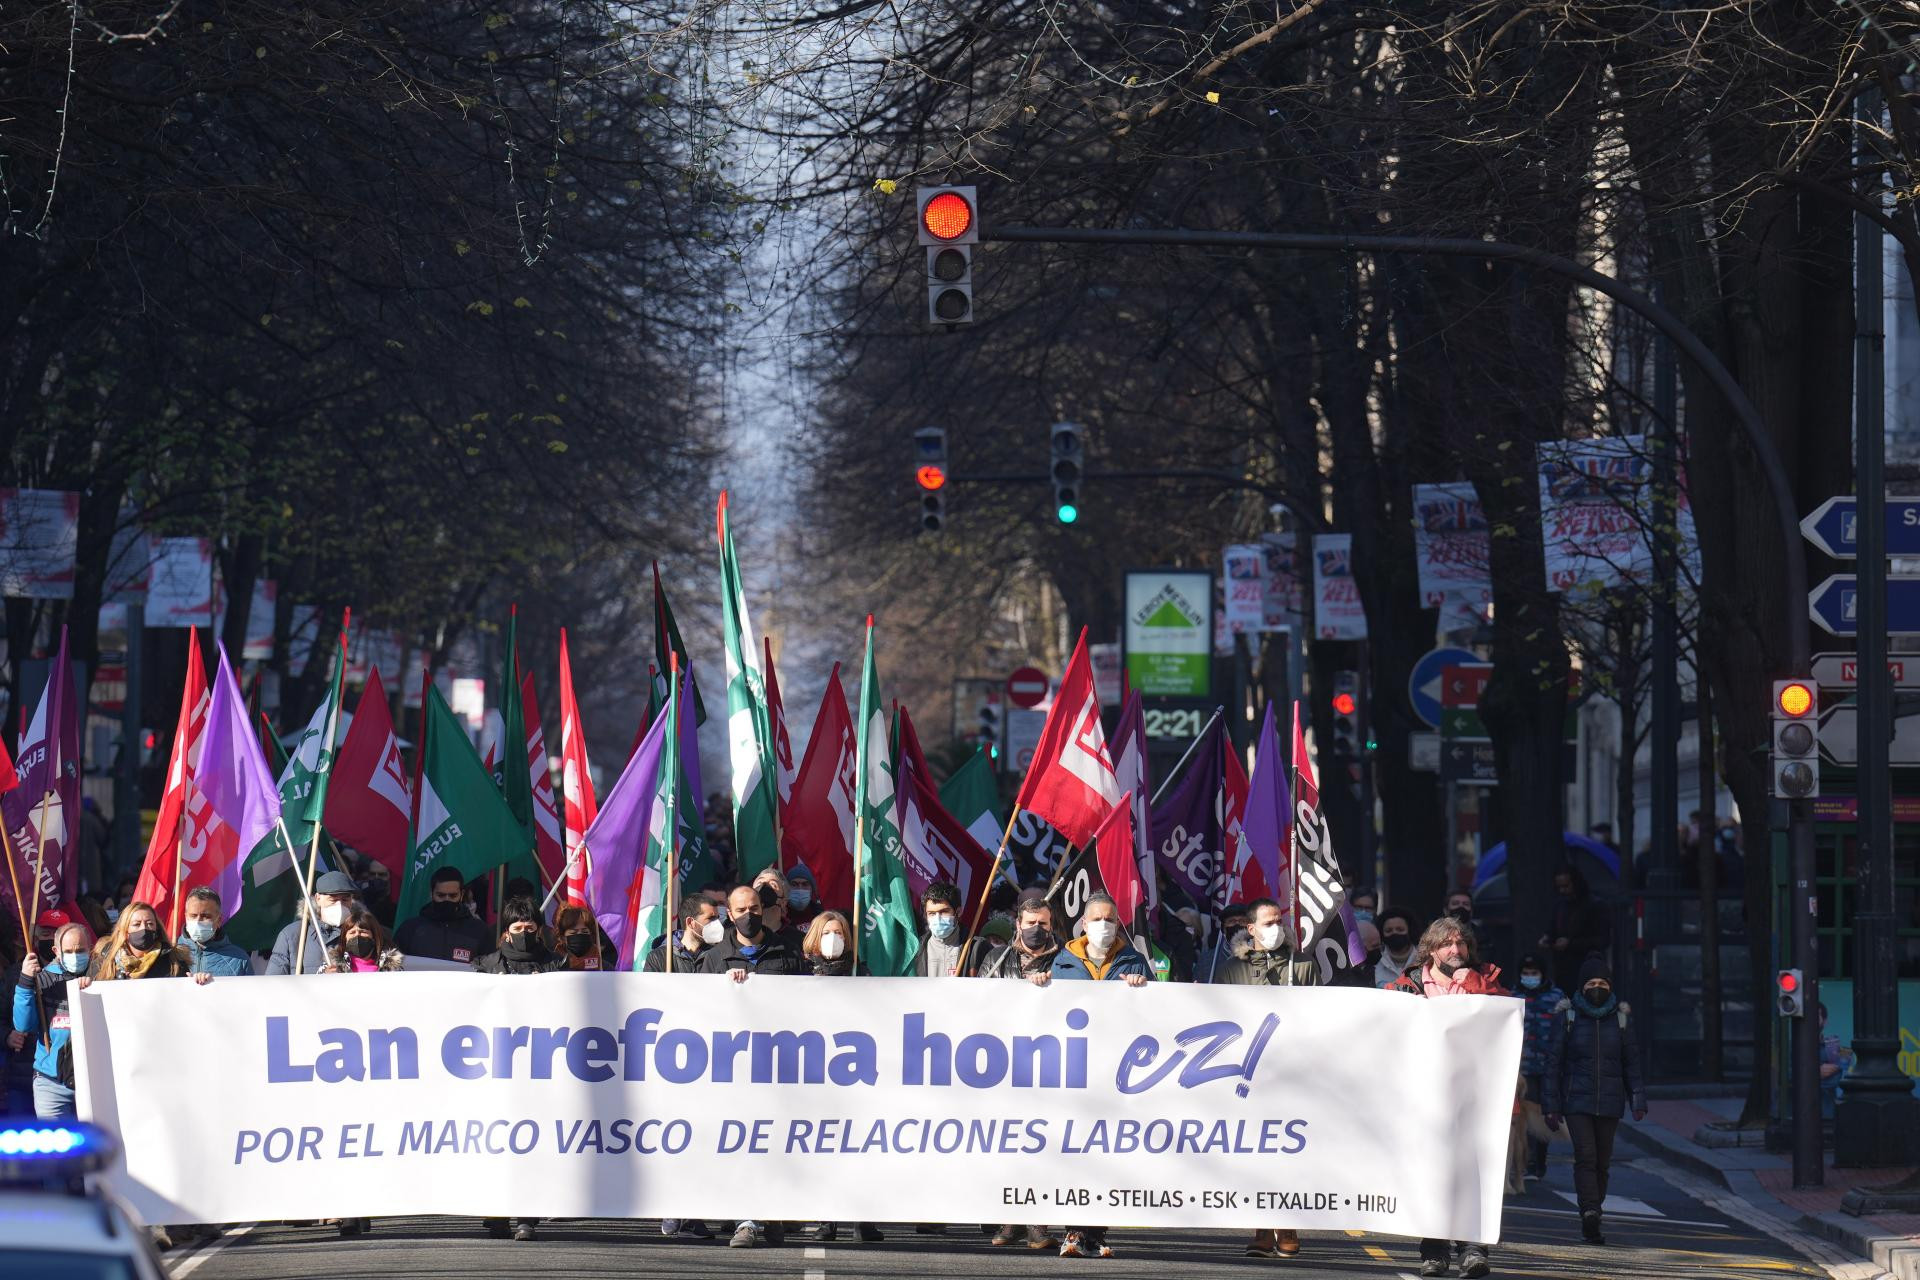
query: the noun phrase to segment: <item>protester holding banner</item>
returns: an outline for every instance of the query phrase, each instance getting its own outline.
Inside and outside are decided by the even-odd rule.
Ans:
[[[384,927],[372,911],[360,905],[350,913],[342,927],[340,943],[328,950],[327,964],[320,971],[328,973],[359,973],[403,970],[404,954],[391,946]]]
[[[978,977],[1024,979],[1044,987],[1052,980],[1054,963],[1061,949],[1061,942],[1054,932],[1052,909],[1040,889],[1033,889],[1024,894],[1016,908],[1011,944],[993,951],[979,967]]]
[[[812,976],[850,976],[853,972],[853,958],[850,952],[851,930],[845,916],[836,911],[824,911],[819,914],[808,928],[802,943],[802,952],[809,962]]]
[[[93,962],[87,975],[76,980],[82,991],[93,981],[104,981],[189,976],[192,962],[186,951],[168,943],[157,914],[151,906],[142,902],[135,902],[122,912],[111,934],[96,945]],[[211,979],[211,974],[203,972],[191,975],[201,984]]]
[[[644,972],[667,972],[668,947],[672,948],[672,972],[687,973],[701,971],[703,954],[724,938],[726,926],[720,906],[703,894],[682,897],[679,908],[681,927],[653,949],[644,962]]]
[[[916,976],[973,976],[958,971],[965,948],[960,926],[961,896],[956,886],[945,882],[934,882],[922,896],[922,911],[925,927],[914,963]],[[968,969],[977,973],[988,949],[983,945],[976,945],[967,959]]]
[[[201,885],[188,892],[184,908],[184,929],[176,945],[189,956],[191,974],[205,973],[214,976],[243,976],[252,974],[252,959],[246,951],[226,938],[223,928],[224,919],[222,899],[211,886]]]
[[[1506,989],[1499,984],[1497,967],[1479,968],[1477,961],[1477,942],[1471,926],[1450,912],[1431,923],[1422,935],[1413,963],[1388,989],[1429,998],[1457,995],[1508,995]],[[1425,1237],[1420,1243],[1422,1277],[1445,1276],[1457,1242]],[[1488,1247],[1475,1242],[1461,1242],[1460,1277],[1485,1277],[1491,1268]]]
[[[1057,952],[1051,970],[1053,978],[1067,980],[1118,980],[1138,988],[1153,978],[1150,963],[1137,947],[1123,942],[1115,899],[1103,892],[1090,894],[1082,915],[1083,934],[1071,940]]]
[[[707,950],[701,960],[702,972],[731,975],[736,981],[744,981],[752,974],[801,975],[809,973],[811,968],[802,952],[800,942],[768,931],[762,895],[752,885],[735,886],[728,896],[728,926],[721,941]]]
[[[17,1051],[29,1037],[35,1040],[32,1088],[35,1115],[46,1120],[75,1116],[73,1059],[69,1048],[70,1022],[68,983],[84,980],[92,967],[91,934],[87,926],[76,922],[59,926],[53,934],[54,960],[44,966],[36,953],[24,957],[13,996],[11,1044]]]
[[[1195,961],[1194,981],[1203,983],[1212,982],[1219,969],[1231,961],[1231,945],[1234,938],[1245,932],[1250,922],[1249,909],[1245,903],[1228,903],[1222,911],[1218,933],[1210,946],[1198,951]]]
[[[565,962],[547,945],[543,922],[536,904],[531,897],[515,897],[507,901],[500,915],[501,928],[496,949],[473,963],[474,970],[481,973],[521,975],[551,972],[566,967]]]
[[[433,871],[429,887],[430,897],[415,917],[399,923],[394,943],[407,955],[469,965],[493,949],[494,943],[486,925],[471,913],[465,902],[465,886],[461,869],[450,864]]]
[[[768,936],[780,938],[797,951],[804,936],[803,930],[792,921],[789,909],[792,889],[786,876],[775,867],[767,867],[754,877],[752,884],[761,905],[764,928]]]
[[[572,971],[599,971],[612,966],[613,958],[602,944],[600,931],[590,909],[578,904],[561,907],[554,916],[554,931],[562,969]]]
[[[1265,986],[1297,986],[1318,985],[1319,968],[1311,958],[1302,956],[1289,945],[1280,906],[1271,899],[1261,898],[1249,905],[1249,925],[1227,940],[1225,957],[1213,972],[1210,981],[1219,984]]]
[[[346,873],[333,869],[320,875],[314,884],[311,899],[318,916],[318,930],[310,919],[304,901],[296,908],[294,920],[283,927],[275,941],[265,972],[270,976],[288,975],[295,971],[296,956],[300,956],[300,973],[317,973],[324,966],[326,953],[339,943],[341,927],[356,902],[357,885]],[[301,933],[308,934],[302,957]]]

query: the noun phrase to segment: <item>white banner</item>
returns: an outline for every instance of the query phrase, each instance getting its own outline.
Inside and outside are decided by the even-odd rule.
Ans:
[[[473,974],[405,973],[96,984],[75,1000],[80,1114],[120,1133],[126,1161],[115,1181],[146,1221],[176,1223],[430,1214],[566,1217],[676,1217],[1340,1229],[1489,1242],[1497,1240],[1523,1010],[1512,998],[1420,998],[1377,990],[1059,983],[1049,988],[979,979],[854,979],[569,973],[507,978]],[[219,1028],[217,1052],[166,1052],[184,1027]]]
[[[1316,637],[1325,640],[1365,639],[1367,635],[1367,619],[1352,570],[1352,536],[1348,534],[1316,534],[1313,538],[1315,613]]]
[[[79,492],[24,489],[0,489],[0,595],[16,597],[69,599],[73,597],[80,500]]]
[[[208,539],[168,537],[151,539],[153,558],[147,592],[144,621],[147,627],[212,627],[214,619],[214,603],[212,546]]]
[[[1476,491],[1470,482],[1413,486],[1414,538],[1419,590],[1424,608],[1487,606],[1492,602],[1489,529]]]
[[[1296,536],[1291,530],[1263,533],[1261,543],[1267,552],[1266,593],[1264,608],[1264,630],[1275,631],[1291,628],[1303,611],[1303,594]]]
[[[1646,579],[1651,570],[1651,548],[1641,522],[1652,470],[1643,435],[1540,443],[1537,456],[1546,582],[1551,591],[1602,589]]]
[[[1266,548],[1261,544],[1229,544],[1223,551],[1224,586],[1223,615],[1224,623],[1230,633],[1255,633],[1264,629],[1268,564]]]

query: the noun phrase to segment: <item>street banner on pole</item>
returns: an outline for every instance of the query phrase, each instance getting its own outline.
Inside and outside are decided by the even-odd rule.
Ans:
[[[120,1134],[126,1162],[107,1176],[146,1223],[222,1222],[422,1214],[977,1222],[1013,1217],[1182,1229],[1272,1227],[1490,1242],[1498,1239],[1523,1009],[1515,999],[1390,999],[1370,990],[1099,982],[1034,985],[942,979],[898,983],[795,976],[735,983],[717,975],[559,974],[508,982],[479,974],[402,972],[288,986],[296,978],[96,984],[73,998],[79,1114]],[[220,1053],[157,1053],[184,1025],[221,1028]],[[1422,1088],[1406,1088],[1408,1063],[1420,1063]]]
[[[1456,596],[1483,612],[1492,600],[1489,531],[1478,495],[1471,482],[1415,485],[1412,492],[1414,512],[1414,540],[1419,589],[1424,608],[1443,608]]]
[[[0,596],[69,599],[73,596],[78,534],[80,498],[79,492],[25,489],[0,489]]]
[[[214,619],[214,603],[211,544],[206,538],[176,537],[153,539],[153,558],[143,619],[147,627],[212,627]]]
[[[1256,633],[1265,628],[1268,560],[1266,548],[1260,543],[1228,545],[1223,552],[1224,587],[1224,621],[1229,633]]]
[[[1316,636],[1324,640],[1359,640],[1367,637],[1367,619],[1351,566],[1352,540],[1351,534],[1318,534],[1313,539]]]

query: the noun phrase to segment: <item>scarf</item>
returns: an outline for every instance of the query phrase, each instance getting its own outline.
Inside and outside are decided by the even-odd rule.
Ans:
[[[122,979],[136,979],[150,976],[156,964],[167,948],[156,946],[143,955],[139,955],[124,947],[113,955],[112,960],[115,976]]]

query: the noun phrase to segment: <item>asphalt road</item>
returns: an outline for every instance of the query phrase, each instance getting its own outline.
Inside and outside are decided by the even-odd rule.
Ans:
[[[779,1249],[740,1250],[715,1242],[662,1238],[654,1221],[567,1220],[543,1225],[537,1242],[488,1240],[475,1219],[422,1217],[378,1220],[370,1236],[342,1240],[332,1229],[258,1223],[196,1248],[177,1248],[167,1256],[173,1280],[262,1280],[269,1277],[379,1276],[384,1280],[471,1280],[475,1277],[668,1277],[793,1276],[802,1280],[894,1276],[1012,1277],[1057,1275],[1061,1268],[1085,1267],[1104,1275],[1224,1277],[1276,1269],[1298,1276],[1413,1276],[1418,1269],[1417,1246],[1401,1238],[1311,1233],[1294,1259],[1262,1260],[1243,1256],[1246,1235],[1216,1231],[1116,1230],[1110,1234],[1118,1256],[1106,1262],[1085,1262],[1017,1249],[993,1249],[976,1230],[951,1226],[945,1236],[917,1236],[911,1226],[884,1224],[885,1242],[862,1245],[843,1227],[839,1243],[820,1245],[806,1238]],[[1494,1276],[1522,1277],[1713,1280],[1770,1276],[1867,1277],[1871,1268],[1825,1267],[1795,1247],[1784,1224],[1770,1223],[1708,1186],[1650,1161],[1616,1162],[1605,1248],[1582,1244],[1571,1198],[1571,1167],[1562,1159],[1523,1197],[1508,1197],[1504,1242],[1494,1250]]]

